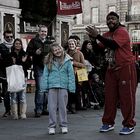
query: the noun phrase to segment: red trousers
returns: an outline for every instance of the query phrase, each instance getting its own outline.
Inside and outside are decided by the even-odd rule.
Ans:
[[[129,64],[131,65],[124,66],[118,70],[108,69],[106,73],[105,84],[105,105],[104,114],[102,120],[103,124],[115,125],[115,119],[117,111],[117,106],[118,102],[120,103],[120,107],[122,114],[123,118],[122,125],[128,127],[134,127],[136,124],[135,120],[134,122],[135,110],[135,99],[137,84],[136,68],[135,64]]]

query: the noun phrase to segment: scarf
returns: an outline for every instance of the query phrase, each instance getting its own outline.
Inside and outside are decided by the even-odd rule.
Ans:
[[[7,42],[5,39],[3,43],[11,52],[11,48],[13,45],[14,39],[10,42]]]

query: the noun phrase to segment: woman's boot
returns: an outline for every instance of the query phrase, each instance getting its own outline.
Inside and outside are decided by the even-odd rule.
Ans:
[[[26,115],[27,105],[26,103],[20,103],[20,119],[26,119]]]
[[[12,104],[11,107],[11,111],[13,119],[17,120],[18,119],[18,115],[17,104]]]

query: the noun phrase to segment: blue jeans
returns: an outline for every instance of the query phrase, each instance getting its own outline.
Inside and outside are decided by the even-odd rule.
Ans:
[[[26,104],[26,94],[24,90],[19,92],[14,92],[10,93],[11,97],[11,105],[20,103],[21,104]]]
[[[10,92],[7,91],[7,82],[8,81],[4,80],[2,82],[2,95],[4,98],[4,102],[5,112],[9,112],[11,110],[10,103]]]
[[[40,87],[40,81],[43,74],[43,69],[38,66],[34,66],[34,75],[36,86],[35,97],[35,101],[34,99],[35,103],[35,113],[42,113],[44,109],[44,105],[45,93],[43,92],[41,92]]]

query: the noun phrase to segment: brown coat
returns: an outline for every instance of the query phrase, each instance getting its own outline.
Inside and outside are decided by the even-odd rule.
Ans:
[[[85,60],[82,52],[78,50],[73,50],[75,51],[70,51],[66,52],[73,58],[73,64],[74,70],[76,73],[76,70],[80,68],[84,68],[85,66]]]

